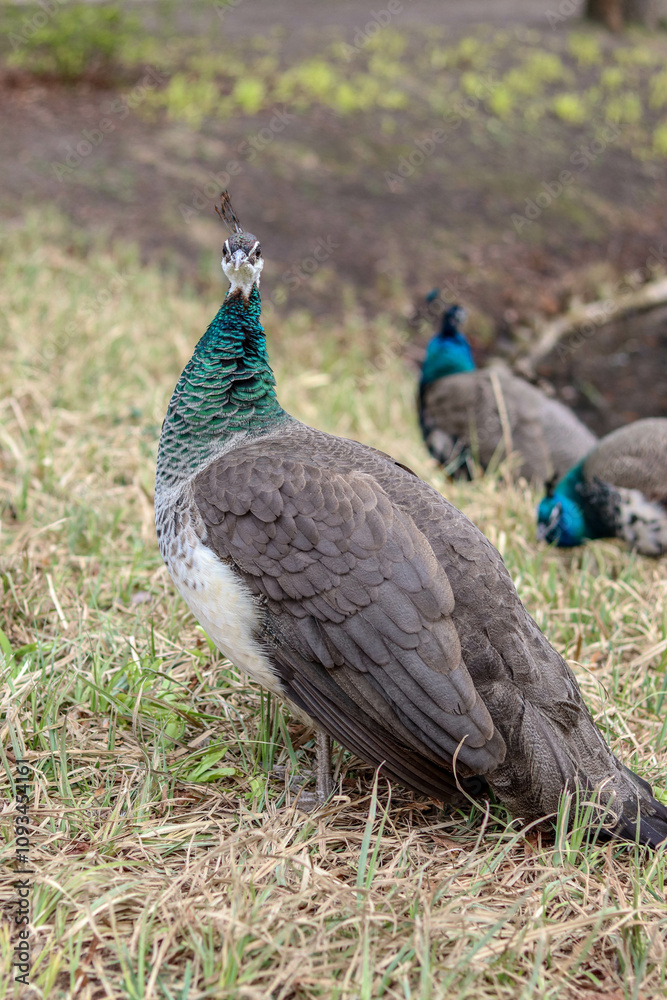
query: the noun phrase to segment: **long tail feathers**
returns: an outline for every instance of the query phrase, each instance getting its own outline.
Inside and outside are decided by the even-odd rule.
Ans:
[[[638,800],[625,802],[622,813],[616,826],[611,832],[614,837],[656,848],[667,841],[667,807],[653,796],[651,786],[644,780],[624,766],[624,770],[639,789]]]

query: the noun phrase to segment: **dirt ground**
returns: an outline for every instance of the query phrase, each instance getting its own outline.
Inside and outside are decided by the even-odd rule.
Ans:
[[[579,333],[565,339],[554,352],[539,365],[539,373],[554,386],[559,396],[579,413],[591,429],[600,435],[631,421],[648,416],[667,417],[667,306],[612,323],[588,333]]]
[[[368,313],[394,311],[399,327],[428,289],[438,285],[471,308],[473,339],[486,351],[512,334],[513,326],[556,315],[602,261],[613,279],[645,265],[649,246],[659,244],[667,230],[667,168],[665,162],[644,162],[619,147],[592,164],[569,193],[529,234],[515,233],[510,220],[542,183],[558,174],[559,158],[570,153],[548,123],[540,139],[519,129],[506,144],[488,143],[463,126],[398,190],[384,177],[433,123],[416,119],[411,109],[396,115],[398,131],[387,135],[379,113],[342,117],[323,107],[319,112],[295,116],[256,158],[243,160],[241,172],[233,180],[234,196],[245,226],[261,235],[267,261],[264,283],[269,295],[288,283],[286,309],[307,308],[316,319],[354,301]],[[216,249],[221,234],[213,210],[219,176],[247,139],[269,125],[273,111],[204,122],[199,129],[134,112],[114,118],[115,89],[83,83],[69,87],[5,71],[1,89],[0,214],[6,225],[17,224],[26,208],[53,204],[71,220],[84,241],[91,234],[137,243],[145,260],[161,262],[208,295],[220,288]],[[667,412],[667,313],[596,332],[572,350],[551,357],[541,370],[597,430],[609,429],[628,417]],[[368,12],[352,2],[313,4],[305,0],[244,0],[228,10],[222,23],[211,4],[178,9],[180,29],[226,45],[282,31],[284,60],[301,59],[331,37],[353,40]],[[482,21],[513,30],[566,31],[570,21],[550,27],[547,15],[559,6],[551,0],[511,3],[504,0],[403,0],[396,25],[416,40],[425,25],[445,26],[448,38],[462,37]],[[111,114],[115,126],[71,172],[57,170],[83,136]],[[299,268],[314,252],[325,259],[313,281]]]

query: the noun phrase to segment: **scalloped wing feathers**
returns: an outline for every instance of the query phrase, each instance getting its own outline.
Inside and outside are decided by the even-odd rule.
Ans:
[[[459,775],[482,774],[515,814],[530,819],[556,809],[561,792],[576,783],[587,789],[603,783],[634,811],[640,798],[648,815],[661,808],[613,757],[590,717],[572,673],[523,608],[499,554],[471,522],[436,491],[385,456],[354,442],[329,436],[294,422],[280,437],[265,435],[217,459],[192,482],[194,501],[206,528],[206,544],[237,572],[256,597],[262,621],[260,639],[280,677],[287,698],[345,746],[409,787],[442,797],[453,791],[452,759],[458,747]]]
[[[450,762],[461,740],[460,764],[478,774],[496,767],[504,757],[504,745],[463,661],[457,631],[451,619],[454,597],[446,575],[426,539],[406,513],[394,505],[373,477],[355,469],[342,474],[313,461],[291,441],[287,456],[275,442],[271,455],[263,454],[262,443],[237,450],[214,463],[194,481],[195,501],[209,532],[208,543],[223,560],[231,560],[254,592],[266,599],[286,682],[291,684],[304,662],[320,665],[340,679],[349,698],[358,695],[366,705],[376,705],[375,716],[390,727],[399,718],[404,737]],[[290,671],[291,649],[299,656]],[[316,687],[317,675],[310,672],[310,688]]]

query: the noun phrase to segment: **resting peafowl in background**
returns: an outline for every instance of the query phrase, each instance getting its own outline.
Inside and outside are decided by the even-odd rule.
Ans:
[[[616,759],[592,721],[573,674],[524,609],[499,554],[472,523],[435,490],[390,457],[365,445],[317,431],[287,414],[278,401],[260,319],[260,275],[264,264],[258,239],[242,229],[225,194],[222,214],[233,233],[225,240],[221,266],[230,283],[226,298],[180,377],[168,407],[160,438],[155,493],[156,526],[160,550],[179,592],[218,647],[236,665],[287,703],[295,714],[318,730],[318,796],[321,803],[331,792],[329,736],[406,787],[444,800],[479,787],[481,775],[509,809],[527,822],[555,812],[565,789],[598,794],[613,835],[655,846],[667,837],[667,809],[652,796],[650,786]]]
[[[429,342],[423,362],[419,390],[419,418],[424,440],[431,454],[454,476],[471,476],[473,455],[485,469],[494,458],[504,457],[508,451],[516,451],[521,459],[515,473],[543,485],[554,476],[560,477],[594,446],[596,438],[565,405],[548,397],[539,389],[500,366],[477,370],[470,346],[461,328],[466,316],[461,306],[454,305],[445,310],[440,329]]]
[[[549,491],[538,507],[538,536],[565,548],[580,545],[587,539],[606,537],[623,537],[632,548],[645,555],[658,556],[667,552],[667,418],[649,418],[627,425],[607,435]]]

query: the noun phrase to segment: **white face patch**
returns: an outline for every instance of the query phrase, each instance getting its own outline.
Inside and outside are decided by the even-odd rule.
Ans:
[[[242,250],[230,254],[229,239],[224,245],[221,267],[230,284],[232,291],[240,290],[246,299],[256,283],[259,287],[260,276],[264,265],[264,261],[262,256],[252,263],[249,258],[259,246],[259,241],[255,241],[249,253],[241,257]]]
[[[663,505],[647,500],[639,490],[616,488],[620,498],[618,509],[618,532],[628,543],[630,547],[645,555],[658,556],[667,552],[667,511]]]

